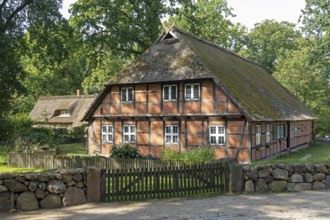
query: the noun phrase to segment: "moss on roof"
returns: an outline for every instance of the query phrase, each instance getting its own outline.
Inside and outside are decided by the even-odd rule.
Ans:
[[[124,84],[184,80],[204,78],[212,78],[221,88],[240,108],[243,113],[251,120],[257,121],[266,120],[297,120],[316,119],[309,109],[277,81],[263,68],[257,64],[237,55],[218,46],[176,28],[172,28],[168,33],[178,39],[178,40],[160,38],[144,53],[137,59],[120,72],[108,82],[105,84]]]

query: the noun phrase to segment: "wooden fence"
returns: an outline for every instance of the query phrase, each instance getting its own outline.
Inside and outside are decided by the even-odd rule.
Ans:
[[[228,165],[224,159],[213,163],[194,165],[178,165],[153,168],[115,169],[101,170],[101,201],[110,201],[131,200],[146,199],[163,198],[176,197],[196,194],[200,193],[219,192],[226,192],[228,188],[228,178],[229,170]]]
[[[157,159],[116,159],[98,156],[80,156],[64,157],[62,156],[44,153],[15,153],[13,152],[8,154],[8,166],[19,167],[35,168],[44,169],[65,169],[86,168],[90,166],[100,169],[134,169],[157,168],[178,166],[181,164],[169,161],[164,161]]]

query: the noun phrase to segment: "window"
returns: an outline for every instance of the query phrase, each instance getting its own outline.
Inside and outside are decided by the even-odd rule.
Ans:
[[[179,132],[178,125],[166,125],[165,128],[165,143],[168,144],[177,144],[179,139]]]
[[[124,139],[124,143],[135,143],[136,139],[136,129],[135,125],[124,125],[123,131]]]
[[[261,145],[261,125],[256,125],[256,145]]]
[[[131,87],[125,87],[121,89],[121,101],[126,102],[132,102],[133,100],[133,88]]]
[[[196,84],[186,84],[185,87],[185,99],[188,100],[195,100],[199,99],[200,95],[200,84],[198,83],[194,83]]]
[[[271,139],[270,126],[268,123],[266,126],[266,144],[269,144],[271,141]]]
[[[102,142],[107,143],[112,143],[113,141],[113,126],[111,125],[103,125],[102,128]]]
[[[163,88],[163,97],[164,101],[173,101],[177,100],[177,86],[175,85],[165,85]]]
[[[210,145],[224,145],[225,143],[225,126],[221,125],[214,125],[209,127],[209,141]]]
[[[295,137],[298,136],[298,122],[296,122],[298,121],[294,122],[294,135]]]
[[[303,136],[305,129],[305,128],[304,124],[302,124],[301,129],[301,133]]]

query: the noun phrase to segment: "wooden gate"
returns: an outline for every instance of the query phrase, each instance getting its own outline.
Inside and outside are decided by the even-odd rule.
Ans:
[[[228,168],[224,160],[213,163],[196,165],[166,166],[168,167],[125,169],[115,169],[101,170],[101,201],[108,201],[133,200],[145,199],[164,198],[177,197],[202,193],[217,192],[225,192],[227,182]]]

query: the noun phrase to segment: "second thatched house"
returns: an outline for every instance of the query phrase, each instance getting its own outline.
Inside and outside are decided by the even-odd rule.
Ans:
[[[240,162],[248,162],[257,160],[296,148],[308,145],[312,139],[313,125],[315,118],[309,109],[278,82],[261,66],[211,43],[176,28],[171,28],[160,36],[154,44],[137,59],[120,72],[107,83],[105,89],[95,100],[83,119],[89,122],[88,144],[90,153],[96,153],[108,155],[113,145],[121,143],[129,143],[137,148],[145,155],[150,154],[155,157],[160,157],[162,149],[169,148],[179,151],[184,151],[200,146],[207,146],[215,150],[217,158],[232,157],[237,156]]]
[[[70,128],[81,126],[83,122],[81,121],[95,99],[97,97],[94,95],[80,95],[80,91],[77,91],[77,95],[58,96],[54,96],[40,97],[32,110],[29,115],[29,118],[36,122],[39,125],[52,127],[57,128],[65,128],[72,129]]]

